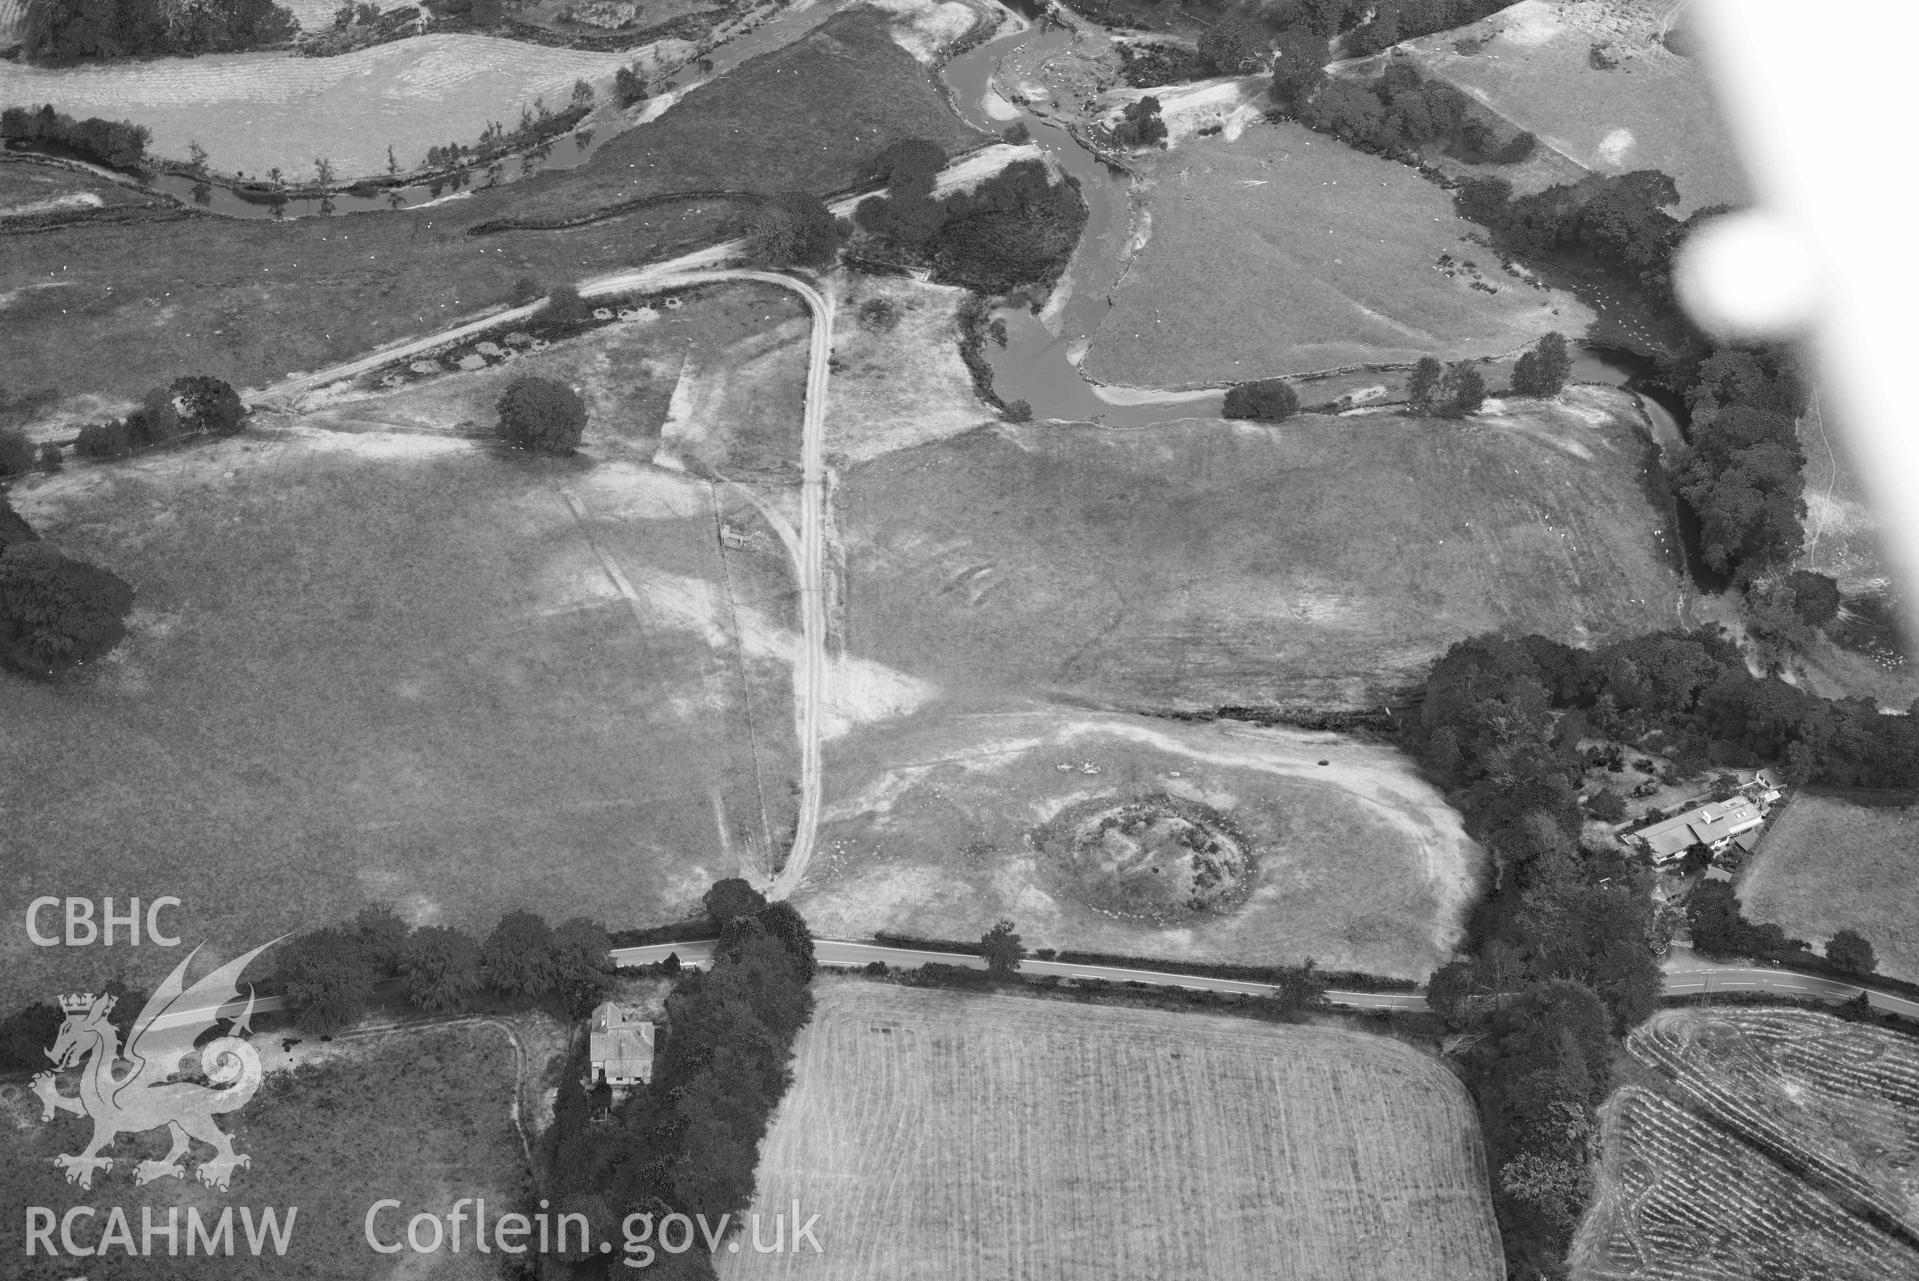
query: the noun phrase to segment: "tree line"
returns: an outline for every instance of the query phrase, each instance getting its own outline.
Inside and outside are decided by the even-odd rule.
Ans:
[[[298,32],[298,24],[289,8],[264,0],[207,0],[189,5],[165,0],[27,0],[20,35],[25,57],[31,61],[63,61],[238,51],[288,42]]]
[[[0,667],[28,677],[48,678],[80,666],[109,652],[125,636],[125,620],[133,601],[133,588],[108,570],[64,554],[42,539],[29,523],[14,510],[6,493],[0,490]]]
[[[705,898],[706,914],[721,926],[712,969],[683,973],[668,998],[665,1045],[656,1047],[653,1079],[606,1112],[606,1095],[594,1098],[575,1069],[565,1072],[556,1100],[553,1123],[543,1140],[551,1193],[560,1210],[587,1214],[593,1239],[617,1239],[620,1220],[633,1213],[702,1215],[717,1230],[725,1216],[737,1216],[752,1204],[759,1149],[774,1110],[792,1083],[791,1048],[814,1008],[809,983],[815,971],[812,937],[800,914],[784,902],[770,904],[741,879],[718,882]],[[704,1244],[681,1255],[661,1255],[652,1265],[668,1277],[709,1278],[716,1276]],[[598,1255],[579,1254],[570,1259],[578,1276],[625,1275]]]
[[[367,1012],[379,984],[393,980],[409,1004],[426,1013],[445,1014],[470,1011],[491,997],[530,999],[558,998],[573,1017],[582,1017],[605,996],[611,977],[611,942],[603,925],[579,916],[552,927],[539,914],[524,910],[508,911],[482,940],[454,927],[431,925],[411,927],[387,905],[366,907],[350,920],[296,935],[278,948],[272,977],[287,998],[298,1026],[315,1031],[330,1031],[357,1023]]]
[[[1593,1109],[1606,1093],[1612,1041],[1653,1010],[1660,988],[1647,869],[1610,848],[1582,844],[1577,788],[1585,763],[1577,743],[1592,732],[1699,762],[1784,761],[1788,779],[1858,786],[1898,785],[1919,774],[1919,721],[1880,715],[1869,700],[1822,700],[1771,677],[1751,676],[1736,645],[1713,630],[1647,634],[1587,651],[1537,636],[1476,638],[1453,645],[1429,673],[1404,742],[1494,858],[1493,886],[1469,922],[1469,955],[1438,970],[1429,982],[1428,1001],[1448,1022],[1479,1035],[1464,1062],[1481,1114],[1494,1176],[1495,1205],[1514,1276],[1560,1276],[1573,1228],[1587,1199],[1595,1133]]]
[[[1515,199],[1504,180],[1479,177],[1459,187],[1454,199],[1461,214],[1490,228],[1503,251],[1519,257],[1566,255],[1598,268],[1636,292],[1646,307],[1682,334],[1681,345],[1662,361],[1661,380],[1683,394],[1690,411],[1687,451],[1672,475],[1673,491],[1700,519],[1702,558],[1710,568],[1748,585],[1763,572],[1798,555],[1804,536],[1803,468],[1805,460],[1794,425],[1809,399],[1789,350],[1770,345],[1712,350],[1693,333],[1672,290],[1672,255],[1692,229],[1725,211],[1723,207],[1701,208],[1683,221],[1664,212],[1680,198],[1672,178],[1650,169],[1609,177],[1596,176]]]
[[[128,457],[136,449],[160,445],[194,435],[232,436],[245,427],[247,409],[231,385],[211,375],[185,375],[164,388],[153,388],[127,416],[82,426],[74,447],[81,457],[100,460]]]
[[[1439,143],[1449,155],[1471,164],[1511,164],[1526,160],[1536,148],[1537,138],[1527,131],[1504,134],[1468,95],[1446,82],[1424,78],[1410,58],[1393,57],[1382,75],[1367,83],[1343,79],[1330,80],[1306,97],[1296,85],[1290,89],[1296,117],[1302,124],[1360,148],[1396,159],[1417,159],[1422,147]]]
[[[79,119],[57,111],[51,103],[38,107],[12,106],[0,111],[0,142],[20,142],[54,152],[65,151],[117,170],[137,170],[144,163],[151,130],[130,121],[111,121],[98,117]]]

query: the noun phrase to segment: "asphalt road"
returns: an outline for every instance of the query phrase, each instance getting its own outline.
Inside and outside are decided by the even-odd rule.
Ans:
[[[1755,991],[1785,997],[1808,997],[1834,1001],[1852,999],[1865,990],[1873,1007],[1919,1020],[1919,1002],[1856,985],[1781,969],[1720,967],[1668,970],[1663,987],[1667,995]],[[1270,995],[1276,989],[1266,983],[1141,969],[1029,959],[1022,962],[1021,974],[1094,979],[1233,994]],[[895,966],[915,966],[933,962],[979,969],[986,968],[983,958],[969,954],[939,952],[852,941],[816,940],[816,957],[823,966],[855,969],[877,959]],[[692,941],[613,950],[613,960],[622,968],[656,963],[676,952],[683,964],[702,967],[712,964],[713,943]],[[1332,1005],[1358,1009],[1424,1010],[1427,1004],[1419,993],[1371,993],[1330,990],[1326,997]]]

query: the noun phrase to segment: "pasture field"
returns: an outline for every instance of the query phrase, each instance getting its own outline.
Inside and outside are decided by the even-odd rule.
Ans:
[[[1331,734],[1259,728],[1230,722],[1202,725],[1033,705],[959,707],[941,704],[889,724],[870,725],[829,745],[825,804],[819,844],[794,902],[823,937],[866,937],[880,929],[933,938],[975,938],[1002,916],[1014,919],[1029,947],[1076,948],[1126,955],[1263,964],[1297,964],[1309,956],[1326,967],[1421,978],[1452,954],[1485,870],[1485,858],[1439,795],[1393,751]],[[1177,867],[1091,866],[1072,857],[1060,839],[1067,823],[1091,807],[1166,797],[1213,813],[1221,832],[1252,852],[1251,872],[1230,871],[1227,902],[1208,911],[1125,911],[1126,894]]]
[[[956,312],[963,290],[884,276],[852,276],[836,303],[835,366],[829,393],[826,447],[836,465],[863,462],[901,448],[959,434],[995,420],[998,416],[976,396],[970,374],[959,355]],[[891,324],[862,322],[860,308],[877,302],[889,305],[896,319]]]
[[[861,654],[951,689],[1064,693],[1114,706],[1188,710],[1251,705],[1318,709],[1373,707],[1409,682],[1453,640],[1502,627],[1591,644],[1672,624],[1682,585],[1660,547],[1665,518],[1647,502],[1641,478],[1646,452],[1631,402],[1613,389],[1571,388],[1558,405],[1519,400],[1459,422],[1370,415],[1335,418],[1301,416],[1276,425],[1194,420],[1138,432],[1068,424],[1000,425],[892,453],[846,472],[836,493],[836,528],[846,550],[846,643]]]
[[[1716,110],[1705,71],[1696,61],[1670,51],[1657,39],[1661,23],[1674,4],[1641,0],[1524,0],[1471,25],[1415,40],[1409,44],[1425,67],[1588,170],[1608,174],[1655,168],[1673,177],[1680,193],[1679,217],[1705,205],[1746,203],[1751,195],[1728,134]],[[1528,184],[1524,174],[1508,175],[1522,191],[1565,179],[1540,168]],[[1591,64],[1595,45],[1619,65],[1602,71]]]
[[[525,374],[559,379],[579,391],[589,411],[588,446],[679,470],[740,480],[797,481],[809,320],[799,301],[786,290],[747,281],[656,296],[637,305],[613,304],[636,319],[604,325],[542,350],[523,350],[482,370],[451,372],[414,381],[397,390],[322,399],[309,420],[332,430],[394,430],[483,435],[497,419],[497,401],[509,382]],[[444,369],[455,366],[451,351],[433,360]]]
[[[1907,1037],[1808,1011],[1785,1009],[1687,1009],[1659,1013],[1628,1037],[1628,1050],[1653,1074],[1646,1085],[1623,1086],[1602,1110],[1603,1154],[1596,1196],[1574,1244],[1572,1276],[1582,1281],[1732,1281],[1759,1276],[1893,1277],[1919,1271],[1908,1171],[1919,1150],[1919,1047]]]
[[[1539,289],[1499,270],[1497,255],[1467,239],[1476,229],[1455,215],[1448,194],[1413,171],[1288,122],[1247,126],[1234,141],[1218,136],[1142,157],[1150,237],[1112,295],[1113,307],[1093,339],[1084,370],[1103,382],[1171,388],[1195,387],[1368,363],[1499,355],[1553,330],[1580,334],[1592,314],[1571,296]],[[1446,275],[1440,255],[1476,262],[1493,294],[1474,288],[1467,274]]]
[[[1744,912],[1753,920],[1779,923],[1790,935],[1821,945],[1839,928],[1858,929],[1873,945],[1880,970],[1893,977],[1919,980],[1919,924],[1911,909],[1915,888],[1919,888],[1919,806],[1867,806],[1837,797],[1813,793],[1797,796],[1774,825],[1740,878],[1738,889]]]
[[[818,1212],[822,1252],[716,1254],[727,1281],[782,1277],[986,1279],[1012,1276],[1261,1278],[1282,1281],[1493,1279],[1504,1276],[1474,1111],[1462,1086],[1437,1062],[1394,1040],[1329,1028],[1261,1025],[1219,1016],[1083,1006],[1020,997],[904,989],[847,979],[827,985],[797,1048],[796,1084],[783,1103],[762,1151],[758,1205],[763,1221],[798,1197],[806,1213]]]
[[[139,192],[79,170],[10,156],[0,161],[0,219],[69,209],[151,204],[153,200]]]
[[[504,214],[512,218],[549,216],[675,190],[836,191],[852,186],[864,161],[901,137],[924,137],[956,152],[991,140],[964,125],[944,103],[927,68],[901,45],[914,27],[872,7],[841,11],[804,36],[698,89],[656,120],[612,138],[579,170],[540,175],[506,189]],[[767,146],[769,133],[779,137],[778,146]]]
[[[126,1209],[138,1248],[143,1204],[163,1227],[169,1206],[179,1208],[183,1253],[189,1206],[209,1224],[236,1204],[298,1209],[285,1257],[250,1258],[236,1208],[235,1256],[170,1259],[162,1236],[152,1260],[112,1252],[109,1267],[115,1279],[342,1277],[488,1281],[498,1275],[496,1262],[471,1250],[470,1227],[461,1254],[379,1256],[365,1243],[364,1222],[373,1200],[399,1198],[407,1208],[381,1218],[384,1239],[403,1236],[407,1218],[420,1211],[444,1216],[459,1197],[486,1197],[490,1216],[519,1207],[530,1186],[509,1110],[516,1086],[514,1050],[498,1026],[458,1025],[335,1042],[329,1052],[289,1071],[269,1071],[260,1092],[241,1110],[218,1121],[253,1163],[234,1172],[229,1192],[210,1190],[193,1179],[193,1164],[210,1153],[196,1144],[184,1181],[158,1180],[134,1192],[134,1161],[165,1153],[165,1131],[122,1136],[112,1150],[116,1164],[88,1190],[67,1185],[51,1157],[83,1147],[90,1126],[73,1116],[41,1125],[39,1101],[18,1084],[0,1086],[0,1186],[9,1206],[42,1205],[62,1214],[71,1205],[99,1204],[99,1218],[79,1221],[79,1239],[99,1238],[109,1204]],[[74,1275],[74,1261],[42,1258],[9,1275],[49,1281]],[[286,1059],[264,1036],[255,1041],[264,1058]]]
[[[327,431],[303,421],[109,467],[78,467],[14,490],[14,503],[47,538],[122,575],[137,591],[130,638],[91,672],[56,684],[0,683],[0,804],[8,815],[7,910],[43,893],[181,898],[184,935],[233,948],[388,900],[411,918],[487,930],[505,908],[522,905],[561,919],[587,904],[613,926],[683,918],[712,879],[758,865],[790,837],[795,751],[790,675],[797,645],[784,550],[743,500],[639,462],[623,441],[593,442],[573,459],[511,457],[449,433],[382,428],[377,404],[359,404],[357,430]],[[55,957],[14,932],[1,942],[0,1005],[110,976],[115,950]],[[754,530],[750,545],[721,550],[720,519]]]
[[[14,340],[0,350],[0,386],[132,398],[187,371],[212,373],[240,386],[265,386],[289,374],[345,360],[385,341],[434,330],[508,301],[522,276],[548,285],[668,257],[738,234],[742,210],[735,201],[693,201],[637,211],[569,231],[523,231],[469,238],[466,228],[504,215],[553,217],[638,193],[749,186],[833,191],[853,185],[862,164],[884,144],[945,121],[947,143],[957,149],[966,138],[920,65],[888,39],[881,18],[855,12],[823,29],[852,33],[811,67],[838,66],[840,80],[808,78],[774,57],[756,59],[688,97],[682,106],[629,135],[638,152],[605,147],[579,169],[552,173],[422,210],[273,222],[206,219],[55,230],[0,255],[0,322]],[[743,116],[756,122],[748,134],[713,132]]]
[[[422,164],[427,147],[454,141],[472,143],[492,120],[514,128],[521,108],[541,99],[555,112],[567,106],[575,80],[585,78],[607,97],[614,71],[634,59],[631,53],[577,51],[467,34],[429,34],[326,58],[299,58],[280,52],[217,54],[135,63],[91,63],[66,67],[16,66],[9,69],[8,102],[52,102],[68,114],[133,120],[152,129],[151,152],[184,160],[191,140],[206,148],[213,169],[260,178],[277,166],[294,181],[312,179],[315,158],[328,158],[340,179],[385,172],[390,145],[403,169]]]

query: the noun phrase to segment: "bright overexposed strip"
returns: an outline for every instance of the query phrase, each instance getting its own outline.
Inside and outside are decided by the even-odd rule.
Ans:
[[[1780,267],[1810,262],[1819,280],[1806,297],[1812,345],[1826,392],[1840,404],[1849,450],[1872,491],[1890,557],[1913,605],[1919,604],[1919,434],[1913,389],[1915,302],[1919,297],[1919,246],[1911,212],[1919,186],[1906,134],[1911,118],[1908,89],[1896,68],[1899,52],[1919,45],[1919,6],[1900,0],[1839,0],[1811,7],[1798,0],[1691,0],[1714,83],[1757,194],[1759,236],[1796,243],[1800,255],[1781,251]],[[1753,293],[1776,304],[1783,290],[1758,287]]]

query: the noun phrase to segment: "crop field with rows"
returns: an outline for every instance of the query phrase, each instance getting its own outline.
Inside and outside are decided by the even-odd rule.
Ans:
[[[797,1197],[805,1213],[818,1213],[822,1252],[716,1254],[723,1277],[940,1278],[1258,1278],[1262,1281],[1490,1281],[1503,1275],[1476,1121],[1463,1087],[1435,1060],[1389,1038],[1319,1027],[1266,1025],[1238,1018],[888,986],[854,978],[821,985],[817,1013],[798,1041],[796,1079],[764,1144],[756,1208],[765,1222]]]
[[[1633,1057],[1665,1078],[1662,1093],[1632,1085],[1617,1092],[1603,1112],[1603,1157],[1598,1194],[1575,1246],[1574,1275],[1584,1281],[1716,1281],[1755,1277],[1874,1278],[1919,1275],[1919,1217],[1913,1206],[1912,1167],[1919,1150],[1919,1042],[1809,1011],[1768,1009],[1747,1011],[1667,1011],[1637,1030],[1627,1042]]]

